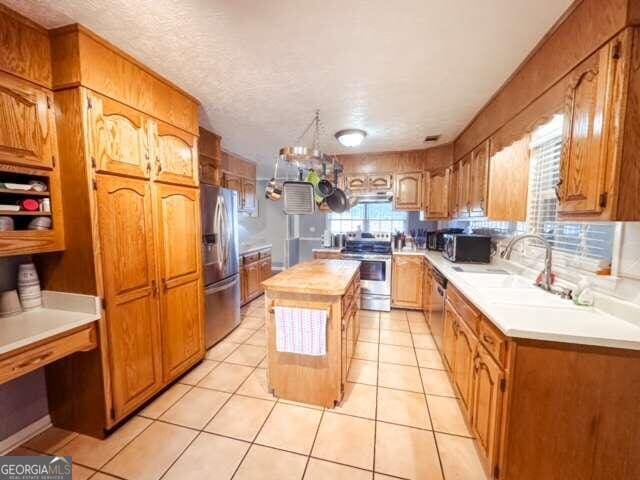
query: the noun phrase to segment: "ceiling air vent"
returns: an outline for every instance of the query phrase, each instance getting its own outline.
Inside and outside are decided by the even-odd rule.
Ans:
[[[430,135],[425,137],[424,142],[434,142],[439,140],[441,135]]]

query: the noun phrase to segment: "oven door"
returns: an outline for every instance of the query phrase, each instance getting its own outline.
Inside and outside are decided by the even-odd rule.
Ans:
[[[345,254],[341,254],[343,259],[358,260],[361,262],[360,272],[361,286],[362,294],[387,295],[391,295],[391,256],[379,255]]]

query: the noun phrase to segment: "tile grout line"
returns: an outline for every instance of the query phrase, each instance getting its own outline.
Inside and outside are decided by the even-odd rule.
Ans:
[[[423,386],[423,390],[424,400],[427,408],[427,412],[429,416],[429,420],[432,428],[432,433],[437,455],[441,473],[443,480],[446,480],[446,477],[438,443],[434,425],[427,396],[426,389],[424,388],[424,384],[422,374],[422,370],[418,367],[418,373],[419,373],[421,382]],[[411,335],[412,342],[414,348],[414,352],[417,360],[417,354],[415,351],[416,349],[414,341],[413,334]],[[426,324],[426,318],[423,312],[423,317]],[[429,329],[430,333],[432,331]]]
[[[378,416],[378,405],[379,389],[380,361],[380,347],[381,321],[381,317],[378,311],[378,342],[376,366],[376,390],[374,420],[374,428],[373,451],[372,478],[372,480],[375,478],[376,466],[377,436]]]
[[[321,412],[320,420],[319,420],[314,437],[313,441],[308,454],[307,456],[307,460],[301,477],[303,480],[305,476],[309,465],[315,444],[317,440],[318,435],[324,416],[326,409],[327,408],[323,408]]]

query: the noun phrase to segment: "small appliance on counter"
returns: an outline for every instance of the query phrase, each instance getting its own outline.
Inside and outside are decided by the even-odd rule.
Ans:
[[[440,230],[427,232],[427,249],[435,251],[443,251],[445,246],[445,240],[444,236],[448,234],[460,234],[464,233],[464,229],[460,228],[448,228],[446,229],[442,229]]]
[[[325,230],[322,235],[322,247],[325,248],[331,248],[333,245],[333,238],[331,233],[330,230]]]
[[[342,233],[340,234],[334,234],[333,237],[333,247],[343,249],[341,248],[345,248],[347,241],[347,235]]]
[[[490,263],[491,255],[491,237],[484,235],[452,234],[444,234],[444,248],[442,253],[444,257],[453,262],[468,263]]]

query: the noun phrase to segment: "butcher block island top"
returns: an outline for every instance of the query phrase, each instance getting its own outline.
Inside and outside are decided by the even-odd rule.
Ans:
[[[359,273],[360,262],[351,260],[315,260],[299,264],[276,275],[263,282],[263,286],[267,290],[283,292],[324,295],[343,295],[358,271]]]
[[[268,378],[269,387],[273,394],[281,399],[307,403],[331,408],[341,401],[351,358],[353,354],[359,331],[360,287],[360,262],[343,260],[316,260],[299,264],[263,282],[265,290]],[[320,350],[300,352],[299,347],[313,341],[321,346]],[[283,342],[284,337],[298,341]],[[277,339],[280,328],[280,345]],[[280,323],[276,320],[280,314]]]

